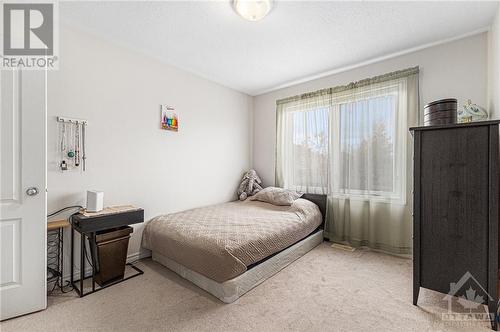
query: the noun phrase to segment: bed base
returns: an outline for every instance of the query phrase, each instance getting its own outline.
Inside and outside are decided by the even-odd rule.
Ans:
[[[273,256],[252,267],[244,273],[223,283],[219,283],[185,267],[182,265],[156,252],[151,253],[153,260],[158,262],[176,273],[183,278],[190,281],[202,289],[213,295],[225,303],[231,303],[235,301],[244,294],[281,270],[323,242],[323,231],[319,230],[293,245]]]

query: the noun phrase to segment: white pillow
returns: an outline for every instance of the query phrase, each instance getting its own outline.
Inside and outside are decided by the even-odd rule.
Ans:
[[[292,205],[295,200],[301,197],[304,193],[299,193],[295,191],[280,188],[276,187],[266,187],[253,196],[251,196],[251,200],[255,200],[270,203],[274,205],[283,206],[288,206]]]

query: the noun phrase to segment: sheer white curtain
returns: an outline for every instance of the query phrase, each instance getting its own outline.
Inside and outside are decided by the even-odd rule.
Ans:
[[[334,177],[331,182],[331,193],[340,197],[365,198],[405,203],[404,195],[405,187],[404,175],[406,170],[404,166],[404,156],[406,149],[407,120],[406,115],[406,99],[407,81],[405,77],[380,83],[374,83],[351,89],[338,93],[332,98],[331,127],[331,152],[333,156],[330,166]]]
[[[366,246],[406,255],[411,252],[411,206],[406,202],[411,202],[410,190],[411,184],[411,141],[407,128],[418,123],[418,67],[342,86],[277,101],[277,136],[276,181],[278,186],[307,192],[328,194],[328,212],[325,235],[333,241],[347,243],[354,246]]]
[[[276,161],[280,166],[276,168],[276,181],[278,186],[308,193],[328,194],[329,181],[329,142],[330,138],[329,123],[331,100],[331,94],[327,91],[323,91],[314,95],[306,96],[302,99],[278,104],[277,119],[277,140]]]

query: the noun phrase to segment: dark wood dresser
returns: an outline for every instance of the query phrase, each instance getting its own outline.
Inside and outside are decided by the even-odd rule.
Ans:
[[[472,287],[488,306],[493,329],[497,327],[496,319],[498,296],[499,236],[498,232],[499,170],[499,121],[485,121],[466,124],[431,126],[410,128],[414,141],[414,226],[413,243],[414,247],[413,296],[413,304],[417,304],[420,287],[426,288],[455,296],[460,296],[458,287]]]

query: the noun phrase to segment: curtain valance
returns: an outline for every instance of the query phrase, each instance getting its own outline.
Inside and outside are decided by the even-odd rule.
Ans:
[[[410,68],[389,73],[361,80],[356,82],[352,82],[346,85],[338,86],[319,90],[285,98],[280,100],[277,100],[276,104],[279,105],[287,103],[299,101],[317,97],[329,95],[342,92],[349,90],[366,86],[387,81],[409,76],[415,74],[419,73],[419,66]]]

